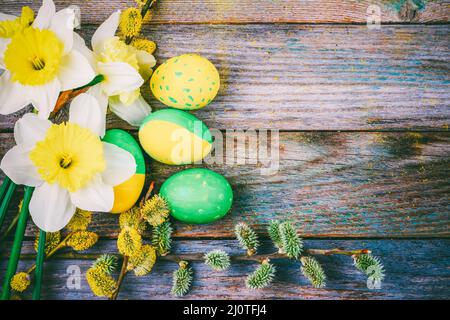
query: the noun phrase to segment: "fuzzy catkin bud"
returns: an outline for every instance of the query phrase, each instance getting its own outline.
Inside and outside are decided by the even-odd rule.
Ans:
[[[227,253],[222,250],[214,250],[204,255],[205,264],[212,268],[213,270],[218,271],[223,271],[229,268],[230,266],[230,258]]]
[[[45,249],[45,253],[46,255],[50,253],[52,251],[60,244],[61,240],[61,235],[59,231],[55,232],[47,232],[46,234]],[[34,248],[36,252],[38,251],[39,237],[39,233],[37,233],[34,244]]]
[[[192,283],[193,277],[193,270],[189,266],[187,261],[180,261],[178,270],[174,271],[173,276],[173,284],[171,292],[174,296],[180,297],[185,295],[190,289]]]
[[[145,222],[141,220],[141,212],[139,208],[138,207],[134,207],[134,208],[120,214],[119,218],[119,222],[120,228],[130,227],[135,229],[141,232],[146,230],[146,226]]]
[[[168,218],[170,210],[169,209],[166,200],[159,195],[155,195],[144,203],[141,208],[141,216],[151,225],[155,227],[161,224]]]
[[[261,289],[266,287],[270,285],[274,279],[275,273],[275,267],[270,263],[269,259],[265,259],[262,263],[253,273],[248,276],[246,280],[246,284],[247,288],[252,289]]]
[[[250,256],[256,253],[258,246],[259,248],[259,243],[257,235],[253,230],[253,229],[246,224],[241,222],[242,223],[238,223],[235,227],[235,234],[242,248],[246,249],[247,250],[247,254]]]
[[[283,242],[282,242],[279,228],[281,224],[279,221],[271,220],[267,229],[268,229],[268,234],[274,245],[279,251],[279,253],[283,253]]]
[[[113,295],[117,285],[115,280],[111,276],[104,272],[100,269],[92,267],[86,272],[86,278],[91,290],[96,296],[101,297],[106,297],[110,298]]]
[[[325,287],[326,283],[326,276],[324,271],[322,267],[316,259],[312,257],[302,257],[301,260],[302,265],[301,270],[303,274],[310,282],[315,288]]]
[[[74,215],[67,225],[66,228],[71,231],[81,231],[86,230],[88,226],[91,222],[93,213],[92,212],[79,209],[77,209]]]
[[[98,240],[98,236],[96,233],[87,231],[78,231],[73,234],[70,237],[67,241],[67,245],[76,251],[83,251],[88,249],[94,245]]]
[[[141,38],[134,38],[131,44],[132,46],[138,50],[141,50],[146,52],[150,54],[152,54],[155,52],[156,48],[156,43],[153,41]]]
[[[156,250],[152,246],[148,245],[143,245],[139,251],[134,255],[130,257],[128,266],[128,270],[133,270],[136,276],[143,276],[150,273],[156,261]]]
[[[15,291],[19,292],[23,292],[28,288],[31,283],[30,277],[28,273],[24,272],[19,272],[14,275],[11,280],[10,283],[11,288]]]
[[[280,224],[279,229],[280,237],[284,252],[289,258],[296,259],[301,255],[303,248],[303,242],[299,237],[293,225],[289,222],[284,222]]]
[[[353,256],[354,262],[355,267],[360,271],[367,275],[371,279],[380,281],[384,279],[385,274],[384,273],[384,268],[382,264],[379,259],[375,257],[370,254],[360,254]]]
[[[173,231],[173,229],[172,229],[169,221],[166,221],[160,225],[153,228],[152,237],[152,244],[157,251],[159,255],[164,256],[168,254],[170,252],[172,240],[171,236]]]
[[[118,249],[120,253],[124,255],[129,257],[134,255],[141,249],[142,243],[142,237],[136,229],[129,227],[124,227],[121,231],[118,237],[117,244]]]
[[[142,18],[140,10],[136,8],[128,8],[123,11],[120,18],[119,29],[122,35],[126,38],[131,38],[136,36],[140,33],[142,26]]]
[[[116,270],[117,266],[117,257],[109,254],[103,254],[103,255],[96,259],[96,260],[93,265],[93,267],[98,269],[107,274],[110,274]]]

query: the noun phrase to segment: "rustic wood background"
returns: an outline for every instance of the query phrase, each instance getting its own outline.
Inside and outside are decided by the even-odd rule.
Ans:
[[[320,257],[329,279],[326,289],[313,289],[300,274],[298,264],[283,260],[275,261],[278,271],[274,287],[259,291],[248,290],[242,285],[246,275],[256,267],[255,263],[239,261],[226,273],[212,272],[199,261],[194,261],[195,277],[194,288],[186,299],[450,299],[449,213],[450,209],[450,136],[448,129],[450,118],[450,30],[449,25],[450,1],[394,0],[321,0],[311,1],[289,0],[159,0],[151,23],[144,28],[144,34],[158,43],[156,55],[159,64],[171,56],[194,51],[211,59],[218,67],[223,85],[216,100],[208,107],[195,113],[210,127],[218,130],[271,128],[280,130],[280,167],[278,173],[269,177],[260,175],[260,168],[254,165],[229,164],[209,166],[214,170],[225,175],[233,186],[236,198],[232,212],[224,219],[211,225],[197,226],[176,223],[174,254],[198,254],[219,247],[233,255],[241,254],[231,231],[236,222],[245,221],[254,226],[263,239],[268,221],[273,218],[293,220],[310,248],[369,248],[384,262],[388,274],[380,290],[368,290],[363,276],[356,272],[349,257]],[[45,266],[43,299],[93,299],[84,277],[80,291],[66,288],[68,266],[77,265],[84,274],[99,253],[116,252],[114,239],[118,231],[118,216],[98,213],[92,227],[101,237],[99,244],[84,254],[63,254],[48,261]],[[126,277],[119,299],[170,299],[171,273],[177,266],[171,261],[163,258],[149,276],[138,278],[131,274]],[[88,40],[101,22],[113,11],[133,4],[133,0],[55,0],[58,9],[73,3],[82,9],[82,35]],[[0,117],[0,157],[14,145],[12,132],[14,123],[24,112]],[[149,173],[148,180],[155,180],[158,186],[170,175],[189,166],[171,167],[147,159]],[[20,270],[33,263],[35,228],[29,222]],[[18,14],[23,4],[38,8],[41,1],[0,0],[0,12]],[[378,31],[366,27],[367,7],[372,4],[380,5],[382,26]],[[135,131],[116,117],[110,114],[107,125]],[[8,245],[2,243],[0,269],[4,273]],[[155,109],[164,107],[146,91],[145,95]],[[275,251],[266,241],[262,253]],[[9,218],[16,210],[12,204]]]

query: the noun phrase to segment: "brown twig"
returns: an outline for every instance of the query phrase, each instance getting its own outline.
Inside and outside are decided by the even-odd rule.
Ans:
[[[50,116],[55,117],[57,113],[61,110],[61,108],[72,100],[77,96],[88,91],[90,87],[86,87],[84,88],[78,89],[65,91],[61,92],[57,100],[55,107]]]
[[[305,254],[314,255],[349,255],[347,256],[362,254],[368,254],[372,252],[368,249],[352,250],[344,250],[335,248],[337,249],[324,250],[320,249],[309,249],[305,250]],[[260,262],[266,258],[275,259],[287,259],[286,255],[278,253],[266,254],[268,255],[260,254],[251,256],[245,255],[234,255],[230,257],[231,260],[236,261],[256,261]],[[204,253],[196,253],[192,254],[175,255],[171,254],[157,258],[166,261],[171,261],[177,263],[184,260],[191,261],[200,261],[204,260]],[[81,254],[74,252],[69,252],[56,255],[53,259],[78,259],[93,260],[101,256],[101,254]],[[35,259],[35,254],[22,254],[20,259]]]
[[[52,250],[47,254],[46,253],[45,259],[47,259],[53,256],[59,250],[67,246],[67,242],[74,232],[71,232]],[[30,274],[35,270],[36,266],[36,264],[33,264],[27,271],[27,273]]]
[[[121,285],[125,276],[127,272],[127,268],[129,257],[127,256],[123,256],[123,261],[121,269],[117,283],[117,287],[112,296],[110,299],[111,300],[116,300],[120,290]]]
[[[155,183],[153,180],[150,184],[150,185],[147,192],[146,193],[143,199],[141,200],[140,205],[141,206],[149,199],[151,194],[153,191]]]

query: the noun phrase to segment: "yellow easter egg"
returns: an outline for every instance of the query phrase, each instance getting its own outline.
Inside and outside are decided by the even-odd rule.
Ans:
[[[150,85],[153,95],[161,102],[170,107],[185,110],[194,110],[202,108],[209,104],[213,100],[217,94],[220,86],[220,79],[219,74],[215,66],[207,59],[199,55],[193,54],[184,54],[170,59],[165,62],[156,69],[151,78]]]
[[[145,118],[139,130],[139,140],[144,150],[149,156],[158,161],[166,164],[173,165],[190,164],[201,160],[208,155],[212,148],[212,137],[210,132],[204,123],[189,113],[175,109],[164,109],[153,113]]]
[[[139,145],[133,137],[128,133],[119,129],[112,129],[106,131],[103,141],[113,144],[129,152],[135,158],[136,164],[136,173],[129,179],[121,184],[114,187],[114,203],[111,213],[122,213],[132,208],[138,200],[144,186],[145,180],[145,162],[143,154]]]

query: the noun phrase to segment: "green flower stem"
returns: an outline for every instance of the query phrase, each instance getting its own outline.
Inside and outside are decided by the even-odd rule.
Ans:
[[[35,284],[32,297],[33,300],[40,300],[41,289],[42,279],[43,270],[43,266],[45,255],[46,232],[41,230],[40,231],[39,238],[37,255],[36,260],[35,283]]]
[[[16,188],[16,184],[9,180],[9,178],[6,178],[5,179],[2,188],[3,190],[3,186],[6,185],[5,189],[6,190],[1,192],[5,194],[4,195],[1,199],[0,212],[0,230],[2,226],[8,210],[9,204]],[[6,179],[10,181],[8,182]]]
[[[6,273],[3,284],[3,289],[1,297],[1,300],[8,300],[10,296],[10,282],[12,278],[16,272],[23,241],[24,235],[29,214],[29,205],[34,188],[30,187],[25,187],[24,197],[19,219],[17,228],[16,229],[15,237],[8,264]]]
[[[11,181],[6,175],[3,181],[1,186],[0,187],[0,202],[2,202],[7,190],[9,185]]]
[[[92,81],[85,85],[74,89],[74,91],[79,90],[80,90],[94,86],[99,83],[103,81],[104,81],[105,77],[103,75],[99,74],[100,75],[96,75]]]
[[[141,14],[142,18],[146,18],[145,17],[147,13],[156,2],[156,0],[147,0],[146,4],[142,7]]]

